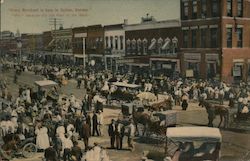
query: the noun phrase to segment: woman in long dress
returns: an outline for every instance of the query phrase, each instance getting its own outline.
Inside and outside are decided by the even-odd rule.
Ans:
[[[38,148],[44,150],[48,148],[49,147],[50,147],[48,132],[48,129],[44,126],[39,126],[35,131],[36,136],[37,134],[36,140],[36,144]]]

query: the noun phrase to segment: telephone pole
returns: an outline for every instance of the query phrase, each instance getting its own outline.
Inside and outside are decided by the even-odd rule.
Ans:
[[[57,53],[57,26],[61,25],[62,24],[62,20],[57,18],[50,18],[49,21],[49,25],[52,26],[53,26],[53,28],[51,32],[52,33],[52,37],[54,40],[55,44],[54,55],[58,54]]]

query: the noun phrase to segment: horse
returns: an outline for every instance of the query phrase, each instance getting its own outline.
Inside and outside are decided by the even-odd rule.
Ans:
[[[200,99],[199,106],[205,107],[208,114],[208,118],[209,122],[208,125],[209,127],[213,127],[213,120],[215,119],[216,115],[219,115],[220,117],[220,124],[219,122],[218,128],[219,128],[223,120],[224,122],[224,127],[225,129],[228,125],[229,117],[229,111],[227,107],[223,105],[216,105],[209,102],[203,99]]]
[[[143,135],[142,133],[143,137],[146,133],[150,120],[150,115],[149,115],[146,113],[144,113],[140,111],[136,111],[135,107],[133,107],[132,116],[132,118],[136,128],[136,133],[139,134],[138,125],[138,123],[142,124],[144,128],[143,129]]]

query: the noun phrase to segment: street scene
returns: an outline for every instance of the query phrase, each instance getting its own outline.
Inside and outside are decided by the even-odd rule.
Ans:
[[[12,0],[0,2],[0,160],[13,161],[198,161],[250,161],[250,63],[250,4],[248,0],[226,1],[210,0],[159,0],[152,5],[152,0],[123,1],[119,0],[113,3],[103,0],[91,2],[87,0],[72,1],[54,0],[36,3],[29,0],[20,1]],[[103,13],[105,7],[110,10]]]

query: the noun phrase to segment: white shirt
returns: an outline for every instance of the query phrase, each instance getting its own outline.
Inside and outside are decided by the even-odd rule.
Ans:
[[[73,143],[71,139],[67,138],[66,138],[62,140],[63,145],[63,149],[67,149],[65,148],[70,149],[73,147]]]

